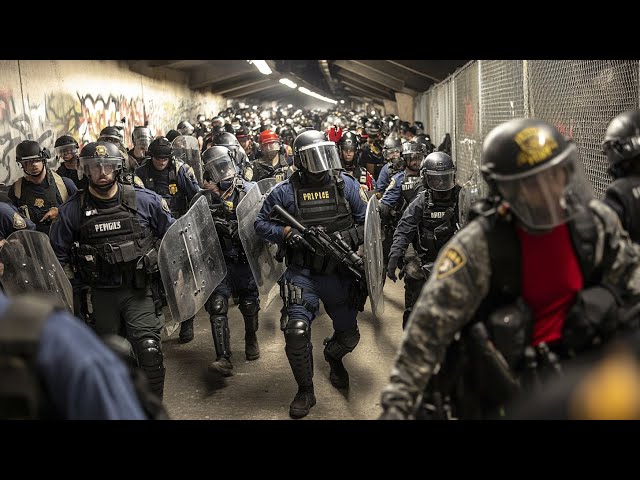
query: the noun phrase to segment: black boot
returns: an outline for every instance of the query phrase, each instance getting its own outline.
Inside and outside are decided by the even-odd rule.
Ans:
[[[212,332],[216,354],[216,360],[209,365],[209,371],[215,372],[227,377],[233,375],[233,366],[230,360],[230,332],[228,326],[228,319],[226,315],[211,315],[210,319],[212,326]]]
[[[244,316],[245,328],[245,353],[247,360],[256,360],[261,356],[256,333],[258,328],[258,313],[250,316]]]
[[[324,340],[325,347],[324,352],[325,360],[330,364],[330,382],[336,388],[347,388],[349,385],[349,376],[342,362],[342,358],[353,350],[358,343],[360,338],[359,331],[357,327],[347,330],[338,332],[334,332],[333,336]]]
[[[179,335],[179,339],[181,343],[188,343],[194,339],[194,330],[193,328],[194,318],[191,318],[181,323]]]
[[[298,385],[298,392],[290,406],[289,413],[292,418],[301,418],[307,415],[312,407],[316,404],[313,383],[313,358],[312,353],[313,347],[310,341],[310,330],[306,321],[288,319],[289,321],[285,329],[285,351],[295,379]]]

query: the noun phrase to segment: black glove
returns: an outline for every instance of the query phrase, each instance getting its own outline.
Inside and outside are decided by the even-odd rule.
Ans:
[[[398,267],[399,259],[398,257],[390,257],[388,262],[387,273],[388,278],[395,282],[397,279],[395,272]]]
[[[290,232],[286,239],[287,246],[292,247],[301,247],[306,242],[303,237],[300,231],[295,228],[291,228]]]

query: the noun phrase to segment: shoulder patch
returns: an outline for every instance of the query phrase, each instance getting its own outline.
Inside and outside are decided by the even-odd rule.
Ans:
[[[22,216],[19,213],[15,212],[13,216],[13,227],[16,229],[22,229],[26,228],[26,223]]]
[[[442,279],[454,273],[466,264],[466,257],[456,246],[450,246],[440,257],[435,269],[437,274],[436,279]]]
[[[161,198],[161,201],[162,209],[168,213],[171,213],[170,209],[165,199],[163,198]]]
[[[396,183],[396,181],[395,177],[393,177],[388,185],[386,190],[393,190],[394,187]]]
[[[134,185],[143,188],[145,188],[145,186],[141,178],[134,174],[133,179],[133,181]]]

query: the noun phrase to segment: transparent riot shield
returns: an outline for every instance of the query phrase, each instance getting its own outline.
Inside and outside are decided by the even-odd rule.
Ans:
[[[284,262],[276,262],[275,257],[277,245],[268,243],[256,235],[254,227],[254,222],[263,204],[267,193],[276,183],[276,178],[266,178],[259,181],[254,187],[249,190],[245,196],[238,204],[236,211],[239,235],[259,291],[261,295],[267,295],[284,272],[285,268]]]
[[[365,219],[364,244],[364,262],[368,291],[371,305],[374,316],[379,319],[384,312],[385,307],[383,294],[384,278],[382,238],[381,224],[378,207],[378,199],[373,195],[368,201]]]
[[[57,295],[72,313],[73,311],[73,293],[71,284],[51,247],[49,237],[41,232],[25,230],[13,232],[4,242],[0,250],[0,282],[5,292],[10,296],[24,293],[47,292]]]
[[[194,316],[206,302],[213,291],[223,280],[227,272],[220,244],[206,198],[201,197],[193,205],[186,214],[179,219],[168,229],[163,238],[158,253],[158,265],[165,289],[167,300],[173,319],[181,322]]]
[[[176,158],[180,159],[193,168],[198,183],[202,188],[203,184],[203,169],[198,141],[195,137],[187,135],[182,135],[175,138],[172,143],[172,147]]]
[[[459,223],[461,227],[465,226],[469,221],[469,215],[472,205],[482,198],[482,194],[480,186],[474,182],[467,182],[460,190],[458,198],[458,203]]]

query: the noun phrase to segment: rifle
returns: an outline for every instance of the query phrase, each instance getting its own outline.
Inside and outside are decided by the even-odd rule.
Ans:
[[[363,259],[354,252],[340,234],[334,233],[333,237],[329,235],[319,227],[305,227],[282,207],[279,205],[275,205],[270,213],[272,219],[277,215],[283,223],[301,232],[303,238],[306,242],[305,246],[314,252],[319,249],[347,268],[355,276],[359,283],[364,283],[365,276],[364,263]]]

